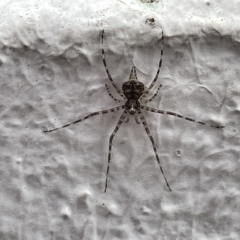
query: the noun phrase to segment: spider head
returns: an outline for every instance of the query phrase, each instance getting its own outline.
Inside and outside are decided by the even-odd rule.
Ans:
[[[122,90],[127,99],[135,99],[135,100],[139,99],[142,94],[144,90],[144,85],[143,83],[138,81],[136,73],[136,69],[135,66],[133,66],[129,77],[129,80],[123,83],[122,88]]]

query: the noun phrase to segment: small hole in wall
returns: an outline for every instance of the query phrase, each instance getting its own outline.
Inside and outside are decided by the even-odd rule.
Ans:
[[[210,5],[210,1],[207,0],[206,3],[206,5],[210,6],[208,5]]]
[[[181,156],[181,152],[182,154],[181,150],[177,150],[176,153],[177,156]]]
[[[147,18],[145,24],[154,24],[155,23],[155,19],[153,17],[151,18]]]

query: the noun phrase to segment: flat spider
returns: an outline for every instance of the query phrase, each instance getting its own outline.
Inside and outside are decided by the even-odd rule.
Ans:
[[[120,127],[125,118],[127,117],[127,123],[130,115],[135,116],[136,123],[140,123],[137,116],[139,116],[141,121],[150,140],[154,151],[157,162],[164,178],[169,191],[172,191],[166,178],[157,152],[156,145],[148,127],[145,118],[142,113],[142,110],[161,114],[170,115],[190,121],[198,123],[203,125],[207,125],[214,128],[222,128],[225,126],[220,126],[210,125],[203,122],[197,121],[191,118],[185,117],[179,114],[169,111],[156,109],[142,105],[142,103],[147,103],[152,101],[156,97],[159,90],[162,85],[160,85],[154,95],[150,99],[145,99],[145,98],[154,85],[158,79],[159,74],[162,63],[163,49],[163,43],[164,37],[162,31],[162,46],[160,59],[157,72],[155,77],[147,89],[142,82],[138,81],[135,66],[132,67],[130,75],[129,80],[122,84],[122,90],[120,90],[113,80],[108,70],[105,58],[105,53],[103,47],[102,50],[103,63],[109,79],[111,83],[121,97],[125,100],[125,104],[116,107],[101,111],[94,112],[71,123],[64,125],[60,127],[49,130],[43,130],[44,133],[52,132],[78,123],[84,120],[94,116],[118,111],[124,108],[124,110],[113,132],[110,137],[109,142],[108,162],[104,193],[107,189],[109,168],[111,159],[111,155],[112,143],[113,139]],[[117,99],[111,94],[107,85],[105,85],[109,95],[114,101],[118,102],[122,102],[124,100]],[[104,30],[102,30],[102,43],[103,45]]]

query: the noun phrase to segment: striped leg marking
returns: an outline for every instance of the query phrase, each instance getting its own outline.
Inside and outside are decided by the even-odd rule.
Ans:
[[[138,117],[137,113],[136,115],[135,113],[135,120],[137,124],[140,124]]]
[[[172,191],[169,185],[162,168],[161,166],[159,157],[157,153],[156,145],[152,136],[148,127],[145,119],[140,109],[139,108],[138,113],[140,117],[140,119],[143,125],[148,136],[151,141],[155,154],[156,158],[157,161],[163,176],[165,180],[167,186],[170,192],[171,191]]]
[[[122,92],[117,86],[113,80],[111,76],[107,67],[106,61],[105,58],[105,52],[103,46],[102,48],[102,53],[103,63],[109,79],[113,86],[116,90],[121,96],[122,97],[124,98],[122,99],[126,99],[123,93]],[[104,31],[103,29],[102,32],[102,47],[103,45]]]
[[[122,100],[115,98],[111,93],[107,84],[105,84],[105,85],[107,89],[107,91],[109,95],[114,101],[118,102],[122,102]]]
[[[106,192],[107,188],[107,182],[109,170],[110,163],[111,159],[111,155],[112,143],[113,139],[120,127],[126,116],[127,112],[126,108],[125,110],[121,116],[111,136],[110,135],[109,144],[109,148],[108,159],[108,163],[106,177],[105,188],[104,192]]]
[[[125,123],[128,123],[130,119],[129,112],[127,112],[125,118],[126,116],[126,120]]]
[[[156,75],[149,87],[146,89],[140,99],[141,100],[146,97],[146,96],[152,88],[156,82],[158,78],[162,64],[163,53],[163,49],[164,39],[163,30],[162,33],[162,44],[161,53],[158,69]]]
[[[73,122],[62,126],[54,129],[49,130],[45,130],[42,132],[46,133],[55,131],[60,129],[65,128],[72,125],[76,124],[91,117],[98,115],[102,115],[107,113],[114,112],[118,111],[125,108],[125,105],[121,105],[121,106],[116,107],[108,109],[109,110],[106,110],[94,112],[88,115]]]
[[[154,95],[149,99],[143,101],[143,103],[147,103],[152,101],[157,95],[159,91],[159,89],[163,86],[161,85],[160,85]]]
[[[209,126],[215,128],[223,128],[226,126],[218,126],[209,124],[199,121],[196,120],[188,117],[183,116],[179,114],[169,111],[160,110],[145,106],[141,106],[141,109],[143,109],[150,112],[158,113],[166,115],[170,115],[180,118],[193,122],[203,125]]]

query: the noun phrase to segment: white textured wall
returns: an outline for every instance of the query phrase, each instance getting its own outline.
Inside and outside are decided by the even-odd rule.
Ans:
[[[240,240],[240,200],[239,149],[240,73],[239,69],[240,57],[240,1],[226,1],[166,0],[153,4],[144,4],[137,0],[105,1],[101,0],[87,1],[53,1],[1,0],[0,5],[0,217],[0,240],[38,240],[42,239],[63,240],[115,240],[119,239],[140,240]],[[94,117],[74,126],[47,134],[42,133],[43,129],[57,127],[73,121],[94,111],[107,109],[118,105],[109,97],[105,88],[106,82],[116,97],[116,92],[110,84],[102,63],[100,31],[105,28],[105,49],[109,70],[119,87],[127,80],[132,64],[136,64],[139,80],[148,85],[155,75],[160,55],[162,28],[165,36],[163,64],[158,83],[163,85],[158,96],[149,106],[174,112],[212,124],[225,124],[225,129],[216,129],[167,116],[144,112],[149,126],[157,145],[157,149],[167,178],[173,191],[169,192],[157,164],[151,144],[142,126],[136,124],[133,118],[128,124],[124,123],[114,139],[112,159],[110,167],[108,191],[104,193],[109,138],[122,112]],[[146,23],[146,18],[154,18],[155,24]]]

